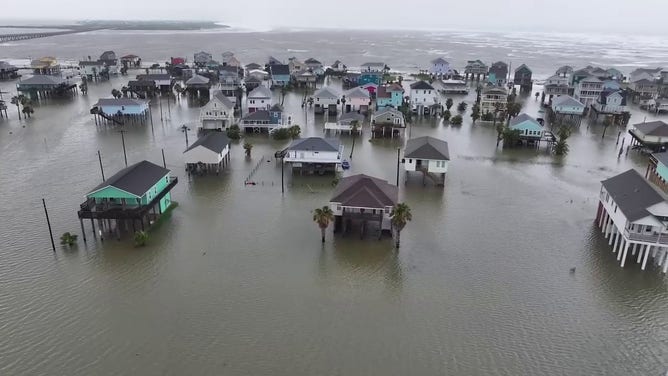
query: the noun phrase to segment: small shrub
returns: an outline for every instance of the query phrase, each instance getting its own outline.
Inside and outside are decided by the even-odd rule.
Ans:
[[[463,119],[461,115],[455,115],[450,119],[450,123],[453,125],[461,125],[463,121]]]
[[[61,235],[60,240],[60,244],[63,245],[72,246],[77,243],[78,237],[78,235],[74,234],[69,233],[71,232],[66,232]]]
[[[233,125],[226,129],[227,137],[233,140],[238,140],[241,138],[241,134],[240,127],[237,125]]]
[[[138,247],[142,247],[146,245],[149,239],[149,236],[147,232],[143,231],[136,231],[134,235],[134,241],[136,246]]]
[[[276,140],[285,140],[290,138],[291,137],[291,133],[289,129],[290,128],[280,128],[278,129],[277,129],[273,132],[272,137]]]

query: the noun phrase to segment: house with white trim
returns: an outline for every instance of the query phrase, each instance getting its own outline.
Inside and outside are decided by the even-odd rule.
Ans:
[[[320,137],[311,137],[307,138],[302,138],[294,140],[286,150],[286,154],[283,158],[284,162],[290,163],[293,170],[298,168],[301,172],[313,172],[321,174],[327,172],[335,172],[342,162],[344,147],[338,139],[328,139]]]
[[[662,268],[663,274],[668,271],[668,202],[662,193],[636,171],[631,169],[601,182],[596,219],[596,223],[603,233],[622,267],[628,262],[634,259],[641,265],[641,270],[645,270],[650,255],[658,267]]]
[[[249,114],[259,110],[268,110],[273,104],[273,99],[272,93],[270,89],[262,85],[260,85],[248,94],[246,100],[248,110]]]
[[[215,91],[208,103],[200,109],[200,115],[199,117],[201,129],[214,130],[223,130],[232,125],[235,122],[234,113],[235,104],[220,91]]]
[[[330,115],[336,115],[338,111],[338,104],[339,104],[341,95],[335,88],[326,86],[319,89],[313,94],[314,106],[314,112],[317,114],[322,114],[326,112]]]

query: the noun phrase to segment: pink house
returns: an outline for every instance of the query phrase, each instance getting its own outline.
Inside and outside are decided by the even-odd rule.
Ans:
[[[355,87],[345,92],[344,96],[346,101],[345,103],[344,112],[349,112],[358,111],[361,113],[367,113],[371,102],[369,91],[360,87]]]

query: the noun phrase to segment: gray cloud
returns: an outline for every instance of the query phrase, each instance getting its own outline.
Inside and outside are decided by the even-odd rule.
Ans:
[[[650,33],[668,31],[665,16],[668,12],[668,0],[561,0],[477,0],[473,2],[444,0],[379,1],[339,0],[328,2],[319,2],[311,0],[263,0],[245,1],[227,0],[217,1],[191,0],[187,2],[164,0],[116,0],[110,3],[75,1],[32,0],[28,3],[18,0],[2,0],[4,13],[0,17],[5,20],[20,19],[61,19],[65,20],[84,19],[177,19],[213,20],[237,26],[245,26],[250,28],[301,27],[395,29],[448,29],[459,28],[491,30],[589,31],[587,30]]]

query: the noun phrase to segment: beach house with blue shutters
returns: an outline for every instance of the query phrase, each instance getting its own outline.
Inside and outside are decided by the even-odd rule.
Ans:
[[[520,139],[527,141],[540,141],[543,136],[544,131],[542,126],[537,120],[525,113],[523,113],[510,120],[509,129],[519,131]]]
[[[490,84],[498,86],[505,86],[507,82],[508,74],[508,65],[503,62],[499,61],[491,65],[489,69],[488,75],[487,79]]]

